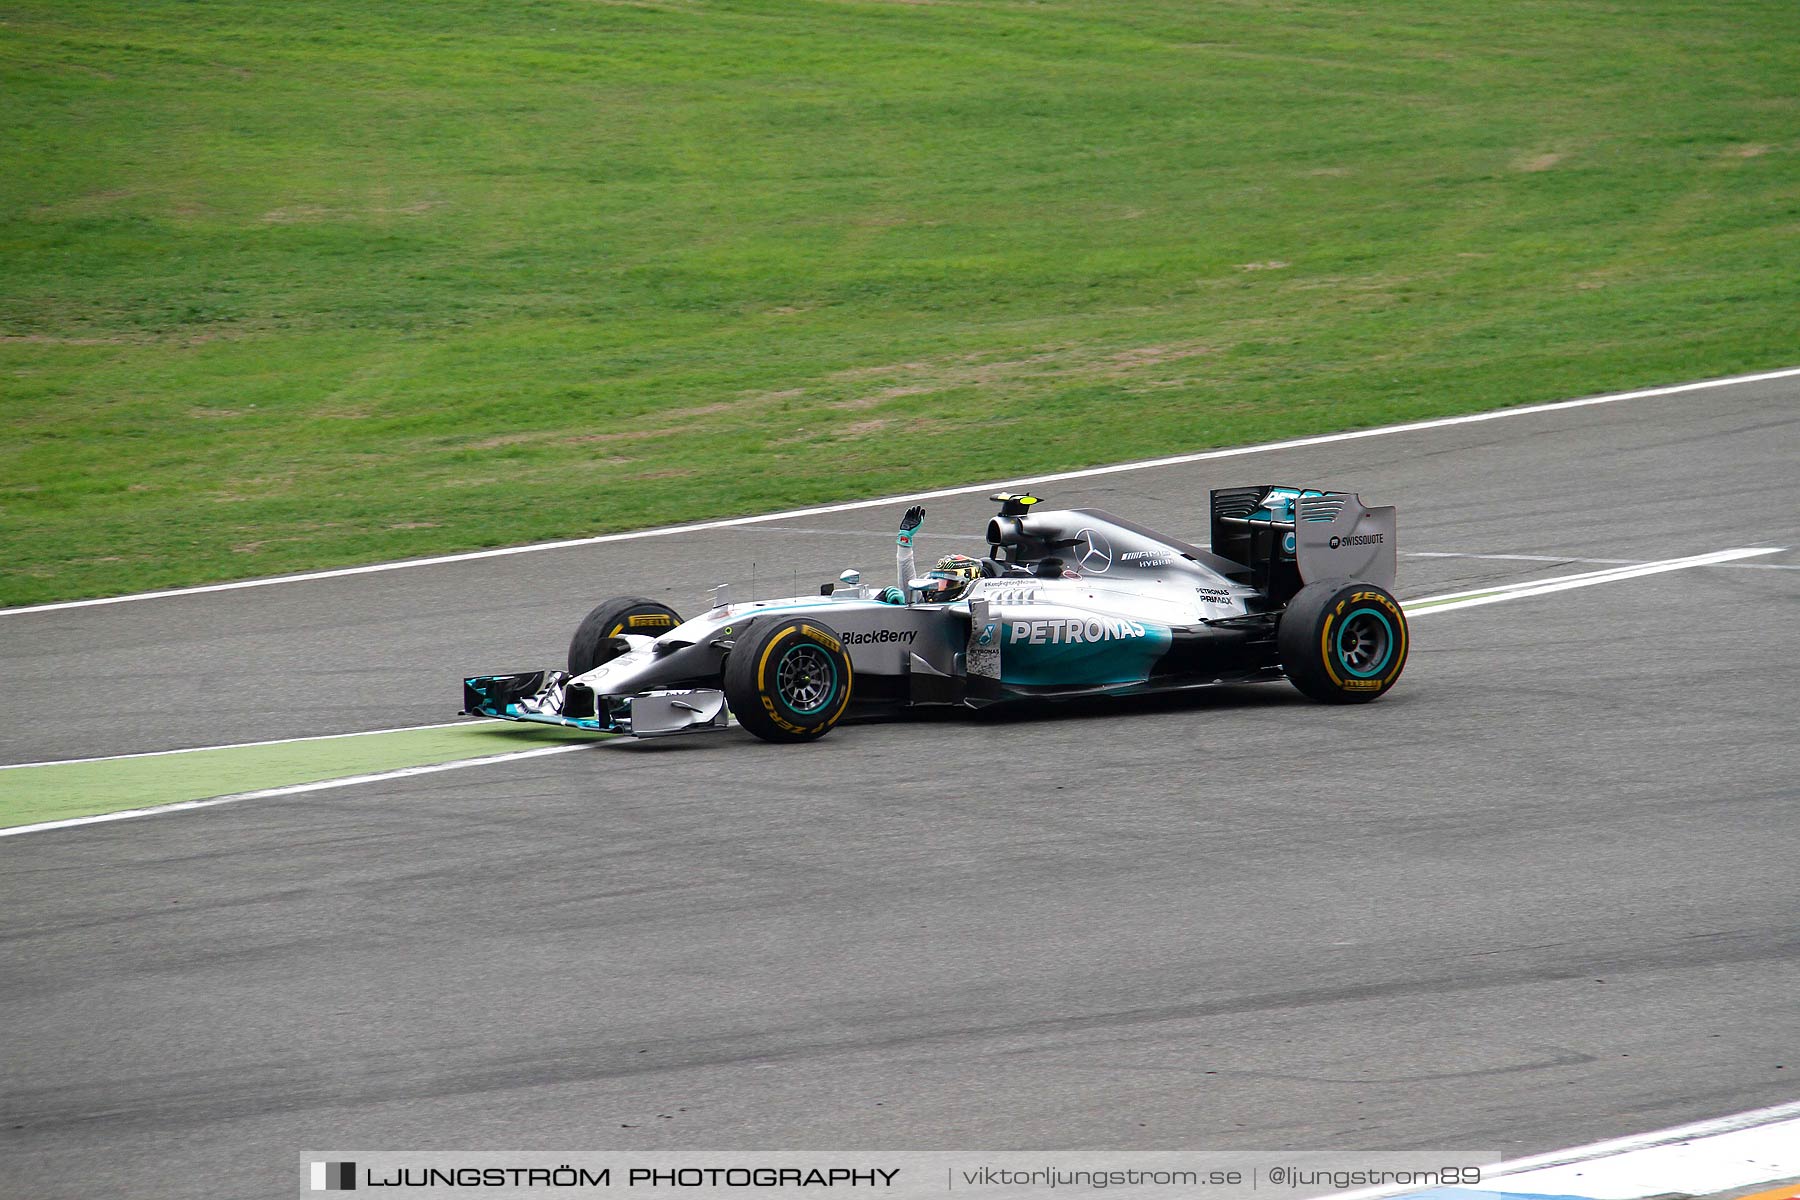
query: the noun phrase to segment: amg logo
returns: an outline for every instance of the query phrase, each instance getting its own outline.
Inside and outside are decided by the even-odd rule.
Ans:
[[[917,631],[909,630],[903,631],[882,629],[868,632],[848,632],[843,635],[843,641],[848,645],[858,645],[896,643],[910,645],[916,639]]]
[[[1146,636],[1146,628],[1141,624],[1130,620],[1093,618],[1062,620],[1038,620],[1011,623],[1010,645],[1025,642],[1036,645],[1095,643],[1112,640],[1139,638]]]
[[[1382,544],[1384,540],[1384,534],[1376,533],[1341,537],[1333,536],[1329,542],[1329,548],[1336,549],[1349,546],[1373,544]]]

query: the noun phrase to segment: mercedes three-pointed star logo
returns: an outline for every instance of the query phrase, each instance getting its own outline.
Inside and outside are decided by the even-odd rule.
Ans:
[[[1081,550],[1077,566],[1081,571],[1097,574],[1104,573],[1109,569],[1113,558],[1113,549],[1105,536],[1090,528],[1082,528],[1077,535],[1077,548]]]

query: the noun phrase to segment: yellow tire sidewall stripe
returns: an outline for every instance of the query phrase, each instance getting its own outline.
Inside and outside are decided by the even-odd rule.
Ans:
[[[836,709],[818,724],[803,731],[814,732],[829,728],[840,718],[848,703],[851,693],[853,675],[849,656],[843,652],[841,640],[823,631],[807,624],[800,624],[782,631],[769,641],[758,663],[756,676],[759,690],[766,698],[772,691],[767,675],[767,669],[771,658],[777,649],[796,637],[810,638],[826,648],[834,650],[840,657],[844,675],[840,702]]]
[[[1338,603],[1326,616],[1321,632],[1320,648],[1321,660],[1334,686],[1345,690],[1345,683],[1334,670],[1331,637],[1332,627],[1348,605],[1371,601],[1388,611],[1394,618],[1398,633],[1398,645],[1392,668],[1380,682],[1383,692],[1395,681],[1403,668],[1407,658],[1409,633],[1405,616],[1397,601],[1382,592],[1374,591],[1361,591]]]

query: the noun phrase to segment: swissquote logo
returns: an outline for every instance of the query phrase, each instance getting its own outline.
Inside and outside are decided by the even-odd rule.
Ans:
[[[310,1189],[316,1191],[356,1190],[356,1162],[310,1162]]]

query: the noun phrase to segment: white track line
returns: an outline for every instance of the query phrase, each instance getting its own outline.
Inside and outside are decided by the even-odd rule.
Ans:
[[[1590,1161],[1627,1152],[1675,1144],[1682,1141],[1738,1131],[1800,1118],[1800,1101],[1700,1121],[1656,1131],[1593,1143],[1579,1147],[1537,1155],[1504,1163],[1498,1173],[1508,1175],[1542,1168]]]
[[[1537,1195],[1575,1195],[1591,1200],[1639,1200],[1672,1194],[1702,1196],[1773,1184],[1800,1176],[1800,1116],[1748,1128],[1684,1138],[1676,1142],[1640,1148],[1592,1160],[1520,1170],[1503,1164],[1497,1182],[1463,1192],[1471,1200],[1497,1185],[1509,1193]]]
[[[0,617],[117,604],[150,599],[212,593],[350,576],[721,529],[1004,489],[1150,469],[1413,432],[1800,376],[1800,366],[1774,371],[1380,427],[1051,474],[751,516],[700,522],[613,534],[354,567],[135,594],[0,609]]]
[[[1432,614],[1630,579],[1650,575],[1729,562],[1739,559],[1781,552],[1779,547],[1739,548],[1699,555],[1511,584],[1496,585],[1468,591],[1410,600],[1402,603],[1410,620]]]
[[[1483,1184],[1449,1190],[1466,1191],[1473,1197],[1511,1189],[1518,1176],[1528,1177],[1555,1169],[1614,1159],[1697,1141],[1800,1120],[1800,1101],[1701,1121],[1662,1130],[1623,1137],[1509,1161],[1483,1168]],[[1373,1200],[1417,1194],[1417,1189],[1385,1187],[1337,1194],[1334,1200]],[[1713,1191],[1760,1182],[1779,1182],[1782,1176],[1777,1175],[1761,1180],[1746,1180],[1743,1185],[1727,1184]]]
[[[77,765],[206,752],[255,748],[394,733],[404,733],[463,727],[479,727],[475,722],[460,721],[408,727],[360,731],[328,735],[311,735],[244,743],[178,748],[159,751],[129,753],[64,760],[49,760],[36,762],[0,764],[0,771],[34,767]]]
[[[1495,1178],[1541,1177],[1550,1171],[1675,1148],[1689,1142],[1717,1139],[1800,1121],[1800,1103],[1790,1103],[1678,1126],[1652,1133],[1640,1133],[1593,1144],[1499,1164],[1492,1172]],[[1762,1175],[1709,1187],[1713,1191],[1778,1181],[1785,1175]],[[1654,1183],[1648,1191],[1633,1190],[1629,1195],[1655,1195],[1666,1188]],[[1773,1164],[1773,1171],[1784,1171],[1793,1176],[1793,1156],[1784,1164]],[[1663,1177],[1662,1184],[1669,1184],[1669,1178]],[[1786,1141],[1790,1149],[1796,1142]],[[1722,1143],[1716,1150],[1726,1150]]]
[[[1439,612],[1694,567],[1725,564],[1738,559],[1779,552],[1781,548],[1740,548],[1684,558],[1658,561],[1554,558],[1547,556],[1511,555],[1436,555],[1440,557],[1485,557],[1552,562],[1612,562],[1626,565],[1577,575],[1493,585],[1480,589],[1402,601],[1411,619]],[[252,742],[24,763],[0,764],[0,771],[25,768],[76,765],[214,751],[244,749],[392,733],[404,733],[453,728],[482,728],[481,721],[461,721],[330,735],[316,735]]]
[[[1712,553],[1561,577],[1497,586],[1474,593],[1455,593],[1404,602],[1411,620],[1437,613],[1690,568],[1717,564],[1740,558],[1777,552],[1777,548],[1739,548]],[[0,837],[113,821],[253,799],[270,798],[385,781],[467,767],[501,763],[588,748],[599,743],[578,743],[411,768],[262,790],[206,799],[1,829]],[[189,749],[116,756],[134,758],[193,752]],[[25,765],[48,766],[67,765],[51,762]],[[95,762],[107,759],[68,760],[68,762]],[[417,729],[432,729],[446,726],[421,726]],[[317,737],[285,741],[323,740]],[[370,732],[409,732],[405,729]],[[284,744],[271,742],[247,745]],[[232,749],[228,746],[207,749]]]
[[[1521,561],[1563,564],[1636,565],[1647,560],[1595,558],[1569,556],[1460,552],[1405,551],[1400,553],[1401,557],[1492,560],[1503,561]]]
[[[602,742],[581,742],[369,774],[259,790],[203,799],[0,829],[0,837],[11,837],[35,832],[111,822],[251,800],[289,796],[363,784],[388,781],[467,768],[511,762],[590,749]]]

